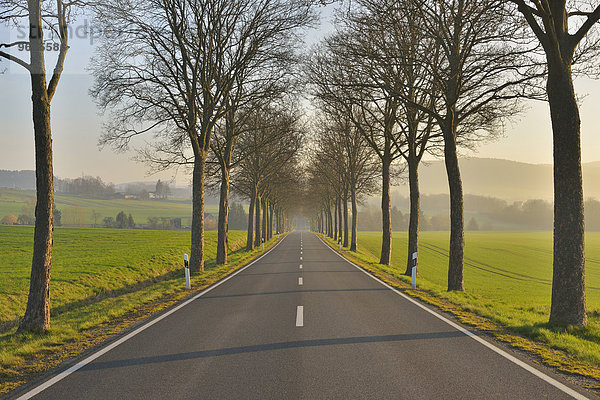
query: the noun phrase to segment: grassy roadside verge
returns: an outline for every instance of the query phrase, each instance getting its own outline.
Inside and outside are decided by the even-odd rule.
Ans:
[[[179,251],[154,254],[149,258],[136,256],[136,248],[129,248],[133,256],[123,255],[125,259],[133,257],[122,264],[122,268],[110,265],[103,271],[117,273],[112,279],[122,279],[120,287],[110,280],[102,280],[99,271],[84,279],[91,292],[79,293],[79,285],[66,293],[57,292],[56,296],[63,299],[57,307],[53,307],[51,331],[46,335],[16,334],[16,324],[8,322],[0,332],[0,395],[5,394],[32,379],[43,374],[76,356],[114,336],[150,316],[175,304],[185,298],[206,288],[235,271],[263,252],[260,248],[253,251],[243,250],[243,233],[234,233],[230,237],[231,250],[227,265],[216,266],[214,260],[216,237],[207,236],[206,249],[209,258],[205,264],[206,272],[192,275],[192,290],[186,291]],[[176,239],[183,246],[189,246],[189,232]],[[265,244],[265,252],[279,241],[275,238]],[[73,229],[73,233],[85,236],[86,230]],[[56,288],[60,288],[61,274],[52,275],[58,281]],[[160,232],[155,234],[169,236],[169,232]],[[126,275],[131,269],[135,274]]]
[[[341,254],[346,258],[378,278],[408,295],[419,299],[455,316],[459,321],[533,356],[535,360],[566,374],[574,374],[585,378],[586,387],[600,394],[600,364],[598,356],[600,352],[600,338],[598,327],[599,323],[597,313],[594,309],[589,313],[590,325],[584,329],[569,327],[551,327],[539,322],[531,323],[532,320],[538,321],[537,315],[533,318],[523,317],[520,324],[509,323],[514,316],[506,315],[508,307],[501,307],[495,313],[493,307],[483,307],[488,301],[478,293],[464,293],[448,292],[441,285],[419,277],[417,290],[410,290],[410,278],[404,275],[405,265],[392,262],[390,266],[378,264],[378,257],[369,250],[370,246],[361,246],[361,238],[359,234],[359,244],[357,253],[342,248]],[[515,314],[530,312],[538,314],[539,310],[526,304],[512,304]],[[337,252],[339,252],[337,243],[325,236],[325,242]],[[507,298],[509,304],[512,298]]]

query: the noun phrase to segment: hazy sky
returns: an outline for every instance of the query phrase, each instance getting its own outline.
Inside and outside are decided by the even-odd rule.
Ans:
[[[52,104],[52,127],[54,154],[55,176],[70,178],[85,175],[99,176],[107,182],[119,183],[144,180],[168,179],[174,176],[174,171],[148,177],[146,166],[131,160],[133,153],[116,154],[109,148],[100,151],[97,144],[102,128],[102,119],[88,93],[92,80],[87,70],[89,58],[94,52],[89,37],[83,38],[73,37],[62,77]],[[30,84],[28,75],[24,69],[13,63],[1,61],[0,69],[0,103],[0,169],[34,169],[33,125],[31,115]],[[502,158],[531,163],[552,163],[552,139],[548,104],[539,102],[528,102],[526,111],[506,127],[505,136],[495,142],[482,145],[476,154],[463,153],[480,157]],[[600,82],[587,79],[578,79],[575,84],[579,95],[584,96],[581,107],[582,127],[582,162],[600,161]],[[308,41],[314,42],[332,28],[328,20],[330,8],[325,10],[321,28],[311,32]],[[0,31],[0,42],[15,38],[20,32],[1,26]],[[178,184],[187,184],[190,178],[181,170],[176,176]],[[81,33],[84,27],[82,21],[74,26]],[[53,59],[49,56],[46,67],[51,71]]]

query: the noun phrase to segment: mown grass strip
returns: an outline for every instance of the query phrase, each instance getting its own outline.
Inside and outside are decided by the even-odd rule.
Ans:
[[[144,261],[143,266],[167,271],[162,274],[112,290],[106,290],[65,305],[60,313],[53,315],[51,330],[47,335],[23,334],[16,334],[16,325],[0,333],[0,396],[57,367],[63,362],[77,356],[155,314],[206,288],[234,272],[263,252],[260,248],[250,251],[242,250],[243,239],[229,240],[233,248],[229,255],[227,265],[215,266],[213,247],[213,239],[207,240],[207,253],[213,257],[205,263],[206,272],[192,275],[192,291],[186,290],[183,269],[179,264],[174,271],[168,257],[161,261],[154,261],[157,265]],[[265,244],[265,252],[279,240],[275,238]]]
[[[479,308],[470,306],[469,301],[473,296],[466,293],[449,293],[422,279],[418,279],[418,289],[413,291],[410,287],[410,277],[403,275],[404,266],[398,267],[379,264],[378,257],[358,246],[358,252],[352,252],[345,248],[340,252],[337,243],[325,236],[320,236],[332,249],[363,269],[391,286],[410,296],[432,305],[442,311],[453,315],[462,323],[485,333],[496,339],[533,356],[537,361],[566,374],[574,374],[586,378],[586,388],[600,392],[600,365],[589,361],[593,357],[579,357],[580,353],[574,354],[568,351],[573,347],[573,342],[581,344],[582,352],[596,353],[599,343],[595,336],[595,327],[590,329],[551,327],[546,326],[544,329],[555,333],[554,337],[550,335],[543,337],[548,340],[540,340],[539,334],[528,336],[526,332],[536,332],[524,329],[516,330],[478,312]],[[568,345],[554,338],[569,336]],[[581,339],[587,332],[591,337],[587,340]],[[573,335],[576,330],[577,336]],[[480,299],[475,298],[476,302]]]

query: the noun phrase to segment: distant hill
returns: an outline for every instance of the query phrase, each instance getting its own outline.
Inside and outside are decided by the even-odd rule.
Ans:
[[[500,159],[476,158],[464,158],[459,161],[462,175],[464,193],[495,197],[510,201],[533,199],[553,200],[553,169],[551,164],[532,164]],[[424,163],[419,170],[420,186],[422,194],[448,194],[448,186],[444,162],[441,160]],[[600,198],[600,162],[583,163],[584,187],[584,197]],[[408,192],[407,183],[399,186],[397,190],[403,194]]]

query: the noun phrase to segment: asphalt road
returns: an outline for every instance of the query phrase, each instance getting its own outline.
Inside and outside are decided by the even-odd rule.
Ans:
[[[263,258],[204,295],[194,300],[151,325],[120,340],[90,362],[73,372],[64,372],[40,387],[35,399],[427,399],[559,399],[577,396],[570,388],[547,382],[547,375],[538,376],[449,324],[424,308],[406,299],[342,259],[311,233],[296,232],[289,235]],[[568,386],[561,378],[548,373],[555,379]]]

